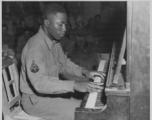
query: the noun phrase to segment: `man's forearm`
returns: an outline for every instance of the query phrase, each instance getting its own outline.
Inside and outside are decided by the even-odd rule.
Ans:
[[[65,80],[69,80],[70,82],[70,80],[74,81],[72,80],[77,81],[83,81],[81,80],[86,81],[90,80],[89,79],[85,77],[81,76],[83,77],[80,77],[73,75],[70,74],[65,71],[66,72],[64,72],[61,74],[61,78]]]

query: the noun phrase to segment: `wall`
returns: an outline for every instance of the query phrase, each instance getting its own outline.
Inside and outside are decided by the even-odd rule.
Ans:
[[[130,40],[132,44],[131,43],[130,50],[130,60],[129,62],[131,63],[130,70],[130,74],[131,94],[131,99],[130,103],[131,111],[130,115],[131,119],[129,120],[150,120],[150,2],[146,1],[142,1],[138,2],[132,2],[132,18],[131,25],[132,23],[131,30],[131,38]]]

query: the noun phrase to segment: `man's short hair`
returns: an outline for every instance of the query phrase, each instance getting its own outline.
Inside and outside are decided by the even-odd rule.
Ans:
[[[24,19],[23,18],[19,21],[20,25],[23,21],[24,22],[26,23]]]
[[[46,19],[49,14],[55,14],[60,12],[61,13],[65,13],[66,15],[66,11],[63,6],[60,5],[55,3],[51,3],[47,5],[46,5],[43,11],[43,19]]]
[[[31,29],[27,27],[26,26],[23,30],[23,33],[28,32],[30,33],[31,31]]]
[[[8,28],[7,24],[3,23],[2,26],[2,28],[6,28],[7,29]]]
[[[101,18],[101,15],[100,14],[96,14],[95,17],[96,20],[98,17]]]

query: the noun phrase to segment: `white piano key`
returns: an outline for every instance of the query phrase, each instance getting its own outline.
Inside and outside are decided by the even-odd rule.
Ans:
[[[86,104],[85,108],[94,108],[96,102],[97,92],[92,92],[94,93],[90,93],[88,99],[87,103]]]
[[[98,71],[103,71],[104,69],[105,63],[106,61],[105,60],[101,60],[99,64]]]
[[[98,92],[92,92],[94,93],[90,93],[88,97],[88,100],[87,100],[85,108],[94,108],[95,106],[96,101],[98,94]],[[99,64],[98,71],[103,71],[104,69],[104,68],[106,61],[105,60],[101,60]],[[99,77],[95,77],[94,82],[99,82],[100,83],[101,82],[101,78]]]

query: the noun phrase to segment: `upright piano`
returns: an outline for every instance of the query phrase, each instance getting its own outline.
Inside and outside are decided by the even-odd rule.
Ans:
[[[103,85],[104,87],[103,91],[96,93],[86,93],[86,94],[82,102],[80,107],[75,109],[75,120],[150,120],[150,91],[149,78],[150,80],[149,53],[149,34],[150,36],[149,29],[149,2],[127,2],[127,25],[124,31],[123,37],[121,41],[114,41],[112,46],[111,53],[107,54],[101,54],[101,57],[97,71],[104,71],[106,74]],[[96,77],[94,82],[102,82],[101,78]]]

